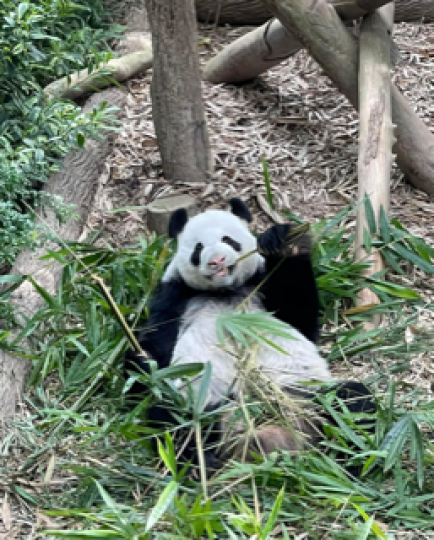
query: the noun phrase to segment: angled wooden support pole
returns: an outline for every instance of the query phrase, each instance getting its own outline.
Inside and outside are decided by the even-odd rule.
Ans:
[[[222,82],[231,83],[242,83],[254,78],[298,52],[303,46],[297,38],[283,26],[278,19],[272,19],[261,26],[242,36],[227,46],[218,54],[207,63],[203,71],[204,80],[217,84]],[[327,0],[335,8],[341,19],[348,22],[357,19],[389,2],[391,0],[368,0],[357,2],[357,0]]]
[[[340,90],[358,110],[359,105],[358,94],[358,45],[337,14],[334,8],[324,0],[263,0],[272,12],[290,32],[294,34],[320,65]],[[397,125],[396,134],[397,141],[394,148],[397,158],[398,165],[413,185],[431,195],[434,195],[434,136],[399,91],[392,85],[391,91],[392,99],[392,113],[393,123]]]

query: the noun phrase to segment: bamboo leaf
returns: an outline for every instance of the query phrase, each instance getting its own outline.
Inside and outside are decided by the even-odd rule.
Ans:
[[[421,432],[417,423],[413,420],[412,427],[412,434],[411,438],[412,448],[412,453],[416,459],[417,471],[417,479],[420,490],[423,488],[424,480],[424,446]]]
[[[393,250],[402,258],[410,262],[416,266],[420,268],[429,274],[434,274],[434,265],[413,252],[401,244],[395,243],[393,246]]]
[[[390,295],[402,298],[415,300],[420,299],[420,295],[411,289],[395,284],[387,282],[377,282],[379,281],[369,279],[369,282],[372,282],[372,288]]]
[[[265,525],[262,531],[262,536],[265,540],[270,535],[275,525],[282,503],[284,494],[284,485],[279,492],[276,498],[266,524]]]
[[[178,491],[178,483],[172,480],[166,487],[161,494],[156,504],[150,513],[146,525],[146,532],[150,531],[157,523],[172,503]]]
[[[57,311],[62,309],[60,304],[56,301],[56,299],[52,296],[43,288],[30,276],[29,275],[27,279],[32,283],[32,284],[36,290],[50,308]]]
[[[364,227],[363,234],[363,240],[365,249],[368,254],[370,254],[372,249],[372,246],[371,237],[367,229],[365,228]]]
[[[387,451],[387,455],[385,460],[384,469],[386,471],[393,467],[394,464],[401,458],[404,446],[406,441],[410,435],[413,420],[410,415],[406,415],[396,422],[385,437],[379,448],[380,451]]]
[[[390,232],[390,225],[388,217],[384,208],[382,204],[380,208],[379,219],[379,230],[380,236],[382,239],[386,244],[390,242],[391,237]]]
[[[166,444],[168,445],[166,449],[158,438],[157,440],[158,450],[159,455],[167,468],[172,474],[175,478],[177,469],[176,456],[174,449],[173,443],[171,438],[170,433],[166,432],[165,435]],[[168,439],[170,440],[171,444],[168,444]]]
[[[402,275],[406,274],[405,273],[399,265],[394,253],[391,249],[386,247],[381,252],[388,265],[394,269],[398,274]]]
[[[202,412],[205,406],[207,398],[209,394],[209,387],[211,379],[212,373],[212,366],[211,362],[206,362],[203,372],[200,385],[195,402],[194,407],[194,413],[197,419]]]
[[[175,379],[185,377],[191,377],[197,375],[204,367],[204,363],[199,363],[177,364],[175,363],[166,368],[158,369],[153,375],[154,381],[160,380]]]
[[[353,503],[353,505],[366,522],[364,526],[357,537],[357,540],[365,540],[369,537],[369,533],[372,531],[376,536],[385,540],[387,539],[387,537],[380,527],[375,522],[373,516],[369,517],[367,513],[357,504]]]
[[[377,229],[375,216],[374,211],[369,197],[365,192],[364,201],[364,205],[365,215],[370,233],[373,235],[375,234]]]

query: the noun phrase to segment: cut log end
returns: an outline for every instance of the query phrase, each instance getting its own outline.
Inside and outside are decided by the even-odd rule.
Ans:
[[[180,195],[173,195],[166,197],[157,199],[150,204],[147,209],[147,224],[150,231],[160,235],[166,235],[168,230],[170,217],[174,211],[185,207],[190,218],[198,212],[198,206],[196,200],[188,195],[182,194]]]

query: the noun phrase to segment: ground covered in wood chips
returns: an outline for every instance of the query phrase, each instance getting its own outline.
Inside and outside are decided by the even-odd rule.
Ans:
[[[90,215],[83,238],[91,231],[104,230],[98,244],[109,243],[116,248],[135,241],[139,235],[148,235],[145,207],[155,198],[174,193],[190,193],[198,198],[201,208],[224,207],[231,196],[239,196],[246,200],[254,215],[254,226],[260,230],[274,221],[266,201],[261,156],[267,159],[270,174],[273,198],[277,209],[286,210],[311,222],[333,215],[357,198],[357,159],[358,125],[357,114],[305,52],[301,52],[252,82],[239,87],[202,83],[209,132],[216,164],[214,174],[200,185],[183,183],[171,185],[164,179],[152,121],[150,91],[151,71],[128,82],[128,100],[121,117],[122,125],[102,175],[95,207]],[[395,39],[401,51],[401,62],[395,67],[394,81],[434,133],[434,25],[400,24],[395,27]],[[17,488],[46,492],[51,488],[54,497],[68,481],[67,472],[53,476],[57,456],[46,451],[46,441],[37,439],[22,428],[7,435],[17,445],[10,462],[10,468],[17,467]],[[427,195],[411,187],[395,166],[393,173],[391,193],[391,214],[413,233],[434,246],[434,203]],[[38,528],[60,528],[59,521],[35,510],[31,500],[21,497],[17,506],[16,499],[6,495],[0,515],[8,531],[1,536],[4,540],[40,538]],[[218,28],[200,25],[200,57],[202,64],[250,28]],[[431,392],[434,378],[434,359],[431,354],[422,354],[412,360],[406,380]],[[405,276],[397,277],[398,282],[414,289],[429,303],[434,302],[434,279],[413,267]],[[431,532],[406,531],[394,535],[397,540],[432,538]],[[135,13],[126,18],[129,28],[136,31],[142,28],[143,20]],[[421,326],[433,327],[433,313],[420,308]],[[31,462],[36,481],[24,480],[18,467],[26,468]],[[64,440],[69,452],[80,452],[72,438]],[[357,373],[366,373],[367,365],[356,363],[350,368]],[[40,455],[30,455],[25,445],[40,448]],[[101,466],[89,453],[86,463]],[[351,231],[355,224],[352,218],[343,225]],[[112,209],[135,207],[115,214]],[[37,480],[45,470],[46,483]],[[137,500],[142,496],[137,486]],[[308,538],[304,534],[296,538]]]
[[[277,208],[287,210],[312,221],[335,214],[347,203],[356,200],[357,182],[358,119],[355,110],[335,88],[305,51],[300,52],[254,81],[243,86],[202,84],[209,132],[215,159],[215,173],[202,184],[185,184],[171,185],[164,179],[152,121],[150,90],[151,72],[128,82],[129,97],[122,118],[122,127],[101,180],[102,188],[88,224],[93,228],[103,225],[116,244],[122,245],[146,230],[146,210],[130,211],[120,216],[104,211],[127,206],[144,206],[156,198],[174,193],[188,193],[197,196],[202,207],[223,207],[230,196],[242,196],[254,212],[258,228],[270,222],[267,213],[263,211],[265,188],[262,171],[261,156],[266,158],[271,176],[274,202]],[[395,39],[402,55],[393,77],[395,83],[414,106],[418,114],[434,132],[434,25],[400,24],[395,27]],[[429,197],[408,184],[398,168],[394,167],[391,191],[391,217],[397,217],[414,233],[434,243],[434,208]],[[200,25],[200,56],[202,65],[225,46],[252,28],[217,28]]]

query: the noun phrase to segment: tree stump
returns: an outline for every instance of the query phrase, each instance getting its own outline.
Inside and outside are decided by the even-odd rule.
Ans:
[[[198,212],[198,208],[196,200],[192,197],[185,194],[180,195],[171,195],[167,197],[158,198],[147,206],[147,224],[149,230],[155,232],[159,235],[166,235],[168,231],[170,218],[173,212],[184,207],[187,211],[190,218]]]

